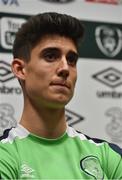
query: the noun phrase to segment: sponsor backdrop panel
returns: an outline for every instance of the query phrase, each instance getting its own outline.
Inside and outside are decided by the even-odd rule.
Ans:
[[[88,62],[84,59],[80,59],[78,63],[78,79],[76,88],[75,93],[76,91],[75,96],[72,101],[68,106],[69,109],[73,110],[77,113],[83,116],[83,121],[76,124],[74,124],[74,127],[79,130],[90,135],[95,137],[97,134],[97,137],[106,139],[112,142],[114,142],[120,145],[122,145],[122,72],[121,63],[120,61],[116,62],[112,61],[102,61],[98,59],[97,60],[89,59]]]
[[[107,21],[112,22],[122,22],[122,4],[121,0],[75,0],[0,0],[0,10],[4,12],[9,12],[23,14],[35,14],[39,12],[50,11],[58,11],[58,12],[71,14],[80,18],[91,20]]]
[[[16,125],[17,121],[19,121],[19,118],[22,111],[23,104],[22,91],[20,86],[17,80],[11,70],[11,66],[10,66],[12,59],[12,55],[10,54],[4,53],[0,53],[0,136],[5,128],[9,128]]]
[[[67,106],[66,111],[67,122],[79,130],[89,135],[109,140],[122,146],[122,5],[121,0],[100,0],[96,2],[95,0],[1,0],[0,3],[0,135],[6,127],[10,127],[16,124],[19,120],[23,105],[23,100],[20,85],[11,72],[10,64],[12,60],[11,50],[16,31],[21,25],[30,15],[46,11],[55,11],[63,13],[67,13],[77,17],[82,20],[86,28],[86,32],[84,40],[79,50],[80,54],[78,65],[78,79],[75,96],[69,105]]]

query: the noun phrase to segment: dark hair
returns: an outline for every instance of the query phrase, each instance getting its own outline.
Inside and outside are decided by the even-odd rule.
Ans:
[[[36,46],[43,36],[48,34],[51,35],[58,35],[70,38],[72,39],[76,46],[77,48],[78,46],[78,42],[82,39],[84,31],[84,28],[82,23],[81,20],[78,19],[69,15],[52,12],[45,12],[47,13],[38,14],[34,16],[31,17],[27,22],[23,24],[17,33],[16,36],[13,47],[13,54],[14,58],[21,58],[26,60],[27,62],[30,58],[30,54],[32,49]]]

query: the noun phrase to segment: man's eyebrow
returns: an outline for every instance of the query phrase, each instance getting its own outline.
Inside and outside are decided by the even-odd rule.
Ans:
[[[61,51],[59,48],[55,47],[46,47],[48,48],[44,48],[40,53],[43,53],[53,51]]]
[[[48,48],[44,48],[41,52],[50,51],[61,51],[61,49],[57,47],[46,47]],[[75,51],[71,50],[69,50],[68,53],[71,52],[71,53],[75,53],[77,55],[79,54]]]

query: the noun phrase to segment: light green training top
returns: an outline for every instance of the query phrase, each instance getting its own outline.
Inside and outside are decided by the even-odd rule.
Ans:
[[[67,179],[71,180],[80,179],[95,179],[99,180],[108,179],[122,179],[122,150],[117,146],[98,139],[93,139],[83,134],[76,131],[71,127],[68,126],[66,132],[60,137],[56,139],[48,139],[36,136],[37,135],[32,134],[23,127],[21,125],[17,125],[17,127],[5,131],[3,136],[0,139],[0,175],[1,179],[26,179],[30,180],[32,179],[55,180],[59,179],[62,180]]]

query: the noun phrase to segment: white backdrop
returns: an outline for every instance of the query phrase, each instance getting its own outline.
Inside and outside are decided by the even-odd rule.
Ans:
[[[53,11],[70,14],[79,18],[86,23],[88,31],[88,36],[87,43],[85,44],[80,56],[78,64],[78,79],[74,97],[70,104],[66,108],[66,114],[68,123],[84,133],[91,136],[105,139],[118,144],[122,147],[122,5],[121,1],[114,0],[101,2],[77,0],[67,2],[61,1],[56,2],[40,0],[1,0],[0,3],[0,135],[5,128],[16,124],[16,121],[19,121],[23,106],[23,99],[21,89],[17,81],[11,72],[10,65],[12,60],[11,49],[15,33],[26,18],[26,15],[36,14],[40,12]],[[103,44],[102,35],[108,43]],[[96,35],[96,29],[98,30]]]

